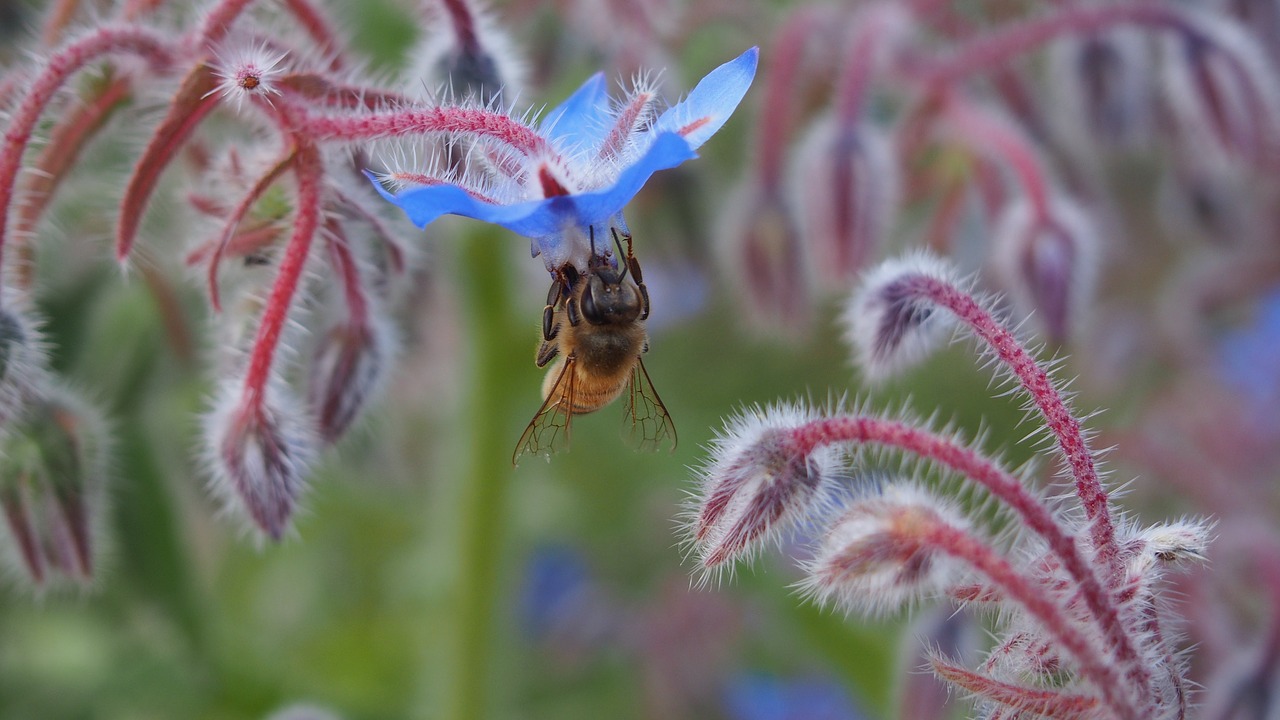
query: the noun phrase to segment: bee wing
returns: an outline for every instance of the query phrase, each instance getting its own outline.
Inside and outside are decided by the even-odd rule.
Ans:
[[[564,361],[555,382],[543,403],[526,428],[515,447],[512,459],[514,466],[525,453],[549,456],[568,447],[570,436],[571,409],[574,405],[576,389],[576,373],[572,371],[577,359],[571,354]]]
[[[655,390],[642,361],[638,359],[626,393],[626,405],[624,419],[623,436],[627,443],[636,449],[650,451],[655,451],[669,441],[669,449],[673,451],[678,443],[673,422],[667,410]]]

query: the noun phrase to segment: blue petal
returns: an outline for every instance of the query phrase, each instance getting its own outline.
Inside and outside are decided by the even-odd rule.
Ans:
[[[655,121],[652,132],[680,132],[692,148],[696,149],[720,129],[739,104],[753,81],[758,63],[758,48],[753,47],[734,60],[720,66],[703,78],[685,100],[667,110]]]
[[[613,186],[568,197],[576,204],[576,215],[581,226],[600,224],[619,212],[632,199],[655,172],[675,167],[697,156],[687,140],[674,133],[664,133],[657,136],[644,154],[621,172]]]
[[[606,84],[603,73],[598,72],[590,78],[576,91],[560,105],[547,114],[540,124],[540,130],[546,137],[561,148],[594,149],[600,145],[610,128],[610,108]]]
[[[411,221],[422,227],[444,214],[453,214],[493,223],[527,237],[540,238],[558,235],[568,226],[584,227],[602,223],[621,210],[643,186],[654,172],[676,166],[696,156],[685,139],[673,133],[665,133],[655,138],[644,155],[621,172],[613,185],[589,192],[505,205],[480,202],[456,185],[437,185],[412,189],[396,194],[386,191],[371,173],[366,172],[382,196],[405,211]]]

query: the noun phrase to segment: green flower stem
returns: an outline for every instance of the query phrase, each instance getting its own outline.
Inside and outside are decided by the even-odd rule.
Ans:
[[[459,290],[471,335],[471,351],[466,363],[471,372],[468,460],[459,492],[457,550],[459,563],[454,606],[448,616],[454,620],[452,643],[449,648],[453,675],[442,717],[448,720],[477,720],[486,716],[485,698],[491,688],[489,674],[493,665],[496,602],[500,588],[500,564],[508,523],[507,491],[512,472],[509,457],[514,438],[507,435],[508,419],[515,410],[508,385],[523,352],[513,352],[527,339],[509,318],[510,275],[507,248],[498,244],[511,240],[486,231],[478,237],[466,238],[458,255]]]

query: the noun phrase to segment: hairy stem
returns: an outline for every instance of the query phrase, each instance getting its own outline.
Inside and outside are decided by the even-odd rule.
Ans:
[[[1112,596],[1103,586],[1074,540],[1058,523],[1045,505],[1025,488],[1018,478],[1004,470],[994,461],[952,439],[902,422],[867,416],[839,416],[817,420],[797,428],[797,437],[806,455],[816,447],[836,443],[872,443],[889,447],[931,460],[956,472],[964,478],[985,488],[1015,512],[1029,528],[1043,538],[1052,552],[1079,586],[1083,599],[1134,684],[1145,688],[1150,686],[1151,678],[1122,622]]]
[[[1104,569],[1108,586],[1114,587],[1125,577],[1108,504],[1108,498],[1099,478],[1094,456],[1084,436],[1079,420],[1072,414],[1060,392],[1047,373],[1024,346],[973,297],[953,285],[933,277],[919,276],[915,284],[920,295],[951,312],[994,352],[998,359],[1012,372],[1043,417],[1047,427],[1054,435],[1073,476],[1076,492],[1090,526],[1090,536],[1097,559]]]
[[[9,211],[14,199],[14,190],[23,155],[41,115],[56,93],[73,74],[89,63],[109,54],[126,53],[141,56],[155,66],[162,66],[170,60],[170,43],[153,31],[131,27],[104,27],[54,53],[45,66],[30,83],[28,92],[14,111],[5,132],[0,152],[0,261],[2,261]]]

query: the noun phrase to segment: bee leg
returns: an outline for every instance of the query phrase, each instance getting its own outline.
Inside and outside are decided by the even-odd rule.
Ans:
[[[650,311],[650,299],[647,287],[643,281],[640,264],[637,258],[632,255],[628,254],[627,261],[632,277],[636,284],[641,297],[641,310],[640,319],[645,321],[649,317]]]
[[[578,304],[575,298],[570,297],[565,304],[567,318],[572,326],[576,327],[581,323],[582,317],[579,310]]]
[[[559,351],[558,345],[552,342],[544,341],[540,346],[536,356],[535,363],[537,367],[541,368],[547,365],[551,360],[555,358]]]
[[[562,282],[558,279],[553,282],[549,291],[546,304],[544,307],[542,321],[542,333],[544,341],[549,341],[555,338],[558,333],[558,326],[554,321],[554,310],[556,305],[559,301],[563,288]]]

